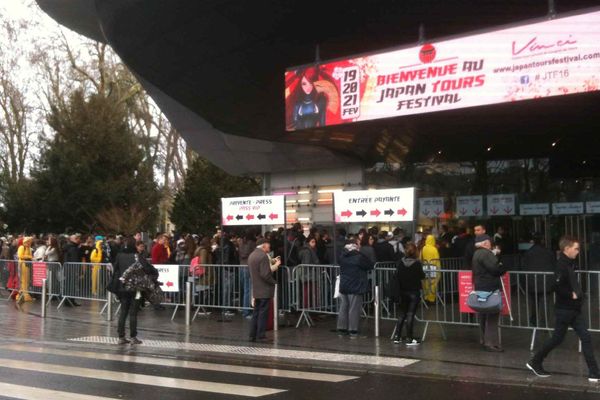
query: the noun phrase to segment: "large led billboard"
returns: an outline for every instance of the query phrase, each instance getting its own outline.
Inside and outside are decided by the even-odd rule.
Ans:
[[[352,58],[292,68],[285,72],[286,127],[288,131],[341,124],[345,123],[532,99],[598,90],[600,86],[600,10],[458,38],[428,43],[418,46],[359,56]]]

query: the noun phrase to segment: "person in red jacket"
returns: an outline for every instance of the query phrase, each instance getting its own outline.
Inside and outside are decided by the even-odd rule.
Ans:
[[[169,259],[169,255],[165,246],[165,237],[161,234],[157,238],[155,243],[152,248],[151,253],[152,264],[163,264],[168,263]]]

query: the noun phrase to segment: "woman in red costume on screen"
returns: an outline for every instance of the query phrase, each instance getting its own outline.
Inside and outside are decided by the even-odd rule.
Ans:
[[[327,113],[339,114],[339,96],[336,86],[332,77],[317,67],[308,67],[299,70],[289,76],[286,80],[286,87],[289,91],[286,97],[286,121],[288,130],[296,130],[326,126]]]

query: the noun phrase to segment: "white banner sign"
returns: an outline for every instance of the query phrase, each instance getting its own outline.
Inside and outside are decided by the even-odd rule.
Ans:
[[[289,69],[285,75],[286,127],[288,131],[422,113],[595,91],[599,90],[598,75],[600,68],[600,11],[596,10],[589,13],[558,18],[545,18],[538,22],[448,40],[428,42],[418,46],[359,56]]]
[[[515,198],[515,194],[495,194],[487,196],[487,212],[488,216],[508,216],[515,215],[516,209]]]
[[[456,199],[456,213],[458,217],[473,216],[477,216],[479,217],[483,215],[483,196],[458,196]]]
[[[533,216],[550,215],[550,207],[549,203],[536,203],[532,204],[520,204],[520,215],[525,216]]]
[[[165,292],[179,292],[179,265],[153,265],[158,270],[159,274],[158,281],[163,283],[161,289]]]
[[[226,226],[239,225],[284,225],[285,201],[284,196],[279,195],[277,196],[260,196],[248,197],[222,198],[222,224]]]
[[[336,222],[371,222],[412,221],[414,214],[414,188],[403,188],[401,189],[369,190],[361,191],[346,191],[334,193],[334,210]]]
[[[424,217],[431,218],[439,218],[440,215],[444,213],[444,197],[429,197],[427,198],[419,198],[419,214]]]
[[[586,202],[586,213],[589,214],[599,214],[600,212],[600,201],[589,201],[591,202]]]
[[[584,214],[584,206],[583,202],[567,202],[563,203],[552,203],[552,213],[555,215],[563,215]]]

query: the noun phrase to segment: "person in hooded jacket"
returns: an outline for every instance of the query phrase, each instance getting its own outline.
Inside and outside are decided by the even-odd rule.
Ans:
[[[323,272],[320,268],[310,267],[306,267],[302,276],[302,298],[303,306],[307,308],[312,306],[317,307],[319,306],[316,294],[316,283],[319,277],[319,273]],[[306,244],[299,250],[300,264],[302,265],[311,266],[319,265],[320,261],[317,254],[317,239],[313,236],[309,236],[306,241]]]
[[[436,238],[432,235],[426,235],[425,244],[421,252],[421,259],[425,265],[425,267],[428,271],[427,276],[428,279],[423,282],[424,298],[428,302],[432,303],[436,301],[438,283],[440,279],[441,274],[434,271],[439,270],[441,267],[440,257],[439,252],[436,246]]]
[[[372,270],[374,266],[374,262],[369,259],[366,255],[360,252],[360,245],[358,240],[354,240],[347,243],[341,256],[339,261],[340,269],[340,284],[339,288],[340,296],[340,305],[337,323],[337,331],[339,335],[348,335],[353,339],[358,337],[358,332],[363,296],[368,290],[368,271]]]
[[[99,286],[101,285],[100,278],[100,271],[103,267],[99,264],[104,263],[110,263],[109,255],[110,253],[107,254],[107,246],[104,242],[104,236],[95,236],[95,245],[94,249],[90,252],[90,260],[92,264],[93,262],[91,273],[91,289],[94,296],[98,294]]]
[[[426,277],[424,272],[422,263],[418,260],[418,249],[414,243],[410,242],[405,245],[405,257],[397,263],[396,271],[400,297],[400,314],[396,326],[393,341],[397,344],[402,343],[402,330],[405,323],[406,325],[406,333],[405,342],[407,346],[415,346],[420,344],[420,341],[414,337],[413,329],[415,314],[421,298],[421,292],[422,282]]]
[[[32,261],[32,255],[31,246],[33,237],[24,237],[22,244],[18,249],[18,255],[20,278],[20,288],[19,295],[17,298],[17,302],[21,303],[24,302],[32,302],[33,300],[28,291],[29,287],[30,273],[30,268],[28,263]]]

